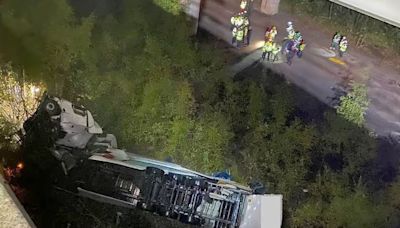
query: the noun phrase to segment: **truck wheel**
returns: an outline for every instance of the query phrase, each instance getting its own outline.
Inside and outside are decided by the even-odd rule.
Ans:
[[[45,109],[51,117],[52,116],[61,114],[61,110],[59,106],[55,101],[48,99],[45,104]]]
[[[208,187],[208,183],[204,180],[200,180],[199,183],[199,187],[202,189],[207,189]]]

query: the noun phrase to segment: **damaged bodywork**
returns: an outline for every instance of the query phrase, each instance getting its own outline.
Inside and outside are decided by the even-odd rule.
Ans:
[[[116,138],[111,134],[105,134],[100,126],[94,119],[90,111],[83,107],[62,99],[45,95],[35,114],[26,121],[24,125],[25,140],[34,140],[32,134],[38,134],[47,140],[46,144],[52,156],[59,162],[66,179],[71,183],[68,187],[80,196],[90,198],[97,201],[129,208],[136,208],[149,211],[190,224],[212,227],[237,227],[246,228],[269,227],[280,227],[282,220],[282,195],[264,194],[263,188],[258,185],[247,187],[233,181],[204,174],[188,169],[173,163],[150,159],[118,148]]]

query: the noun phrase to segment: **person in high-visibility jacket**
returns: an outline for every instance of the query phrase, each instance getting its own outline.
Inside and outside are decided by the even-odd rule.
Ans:
[[[273,42],[277,34],[277,30],[276,26],[272,26],[272,28],[270,34],[270,38]]]
[[[277,31],[276,26],[272,26],[271,29],[267,28],[267,30],[265,34],[265,40],[267,41],[271,41],[273,42],[276,35],[277,35]]]
[[[263,53],[262,54],[262,59],[265,60],[266,55],[267,57],[268,62],[270,59],[270,55],[273,50],[273,45],[272,41],[265,41],[263,46],[262,49]]]
[[[231,29],[232,31],[235,26],[237,18],[237,15],[233,15],[230,20],[231,24]]]
[[[245,32],[243,27],[237,29],[236,37],[236,41],[237,47],[240,47],[243,43],[244,36],[244,32]]]
[[[339,42],[340,42],[342,36],[341,35],[339,32],[335,32],[337,33],[333,36],[332,41],[330,48],[332,50],[337,50],[339,46]]]
[[[243,14],[242,12],[237,14],[236,14],[231,17],[230,21],[232,26],[237,26],[238,23],[242,23],[243,18]]]
[[[291,33],[289,32],[294,31],[294,27],[292,22],[290,21],[287,23],[288,27],[286,29],[287,33]]]
[[[271,28],[269,27],[267,27],[265,33],[264,37],[265,35],[265,41],[267,41],[269,36],[269,34],[271,30]]]
[[[272,62],[274,62],[278,60],[278,53],[280,53],[281,49],[281,45],[279,45],[275,43],[273,43],[272,52]]]
[[[233,45],[236,41],[237,43],[237,37],[240,26],[241,28],[245,22],[244,19],[244,18],[242,13],[238,13],[240,14],[234,16],[231,18],[232,30],[232,43]]]
[[[301,58],[303,54],[304,48],[305,50],[306,45],[304,41],[305,40],[301,40],[301,41],[298,48],[297,53],[298,58]]]
[[[303,38],[301,33],[298,31],[296,31],[293,37],[293,40],[298,43],[300,43]]]
[[[231,18],[231,24],[232,40],[232,44],[234,44],[236,40],[236,38],[237,26],[236,26],[238,19],[238,15],[233,15]]]
[[[293,40],[289,40],[289,41],[285,47],[284,50],[285,51],[288,65],[291,65],[292,64],[292,60],[295,55],[296,51],[297,51],[295,41]]]
[[[236,21],[236,15],[233,15],[230,20],[231,21],[231,25],[234,25]]]
[[[288,37],[287,38],[291,40],[291,38],[292,40],[295,34],[295,32],[293,24],[290,20],[287,24],[288,24],[288,28],[287,26],[286,30],[288,34]]]
[[[245,14],[244,13],[243,21],[244,31],[244,35],[246,38],[246,44],[249,45],[250,43],[251,35],[251,31],[252,31],[249,19],[247,15]]]
[[[232,46],[236,41],[237,31],[237,27],[233,27],[232,32]]]
[[[340,57],[343,57],[343,55],[347,50],[348,46],[348,42],[346,37],[344,36],[343,36],[339,44],[339,53]]]
[[[292,31],[288,34],[288,37],[287,37],[289,40],[293,40],[295,35],[295,33],[296,32]]]

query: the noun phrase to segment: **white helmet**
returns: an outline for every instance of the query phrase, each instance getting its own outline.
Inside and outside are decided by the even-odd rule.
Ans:
[[[287,24],[289,25],[287,26],[291,26],[293,24],[290,20]]]

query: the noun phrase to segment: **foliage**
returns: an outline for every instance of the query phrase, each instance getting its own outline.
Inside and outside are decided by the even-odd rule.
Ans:
[[[363,125],[365,121],[365,113],[368,107],[369,101],[368,102],[367,87],[363,84],[353,83],[351,91],[347,95],[340,98],[340,105],[337,109],[338,113],[344,116],[344,118],[353,123],[359,126]]]
[[[254,83],[251,83],[248,89],[249,91],[249,103],[248,107],[249,113],[249,126],[255,127],[260,124],[264,122],[264,118],[265,108],[263,104],[265,103],[266,97],[265,92],[264,92],[262,87],[259,86]]]
[[[15,72],[10,63],[0,67],[0,78],[1,76],[0,85],[0,125],[4,132],[1,132],[9,137],[10,137],[14,134],[21,128],[24,121],[30,116],[31,116],[36,109],[42,92],[44,88],[43,85],[31,83],[24,81],[24,72],[19,74]]]
[[[367,103],[365,87],[357,85],[342,101],[343,105],[337,110],[347,118],[343,118],[331,111],[327,111],[323,120],[305,121],[307,114],[297,104],[295,91],[270,70],[263,75],[258,67],[244,75],[239,75],[233,80],[224,68],[224,60],[212,45],[190,36],[190,27],[178,8],[178,1],[164,1],[122,0],[120,6],[99,17],[76,15],[65,0],[44,0],[39,2],[16,0],[6,0],[0,7],[2,25],[20,42],[26,53],[30,53],[38,59],[40,72],[36,74],[28,72],[26,76],[31,82],[43,81],[52,93],[72,100],[83,96],[82,102],[90,109],[106,131],[116,134],[120,145],[135,152],[159,159],[171,158],[175,162],[196,170],[209,173],[227,169],[238,175],[236,179],[244,182],[258,180],[266,184],[269,192],[284,194],[285,223],[288,227],[365,226],[386,224],[384,213],[396,218],[399,214],[397,200],[398,186],[394,184],[388,189],[383,190],[382,197],[388,206],[377,204],[377,194],[361,187],[366,167],[375,157],[377,149],[375,139],[369,137],[367,130],[350,123],[349,119],[361,125]],[[77,220],[96,223],[96,219],[86,217]],[[60,210],[57,217],[63,221],[72,217],[62,217],[64,211]],[[16,79],[12,83],[19,85],[22,75],[15,75]],[[24,70],[24,61],[14,61]],[[399,221],[387,220],[396,225]],[[368,211],[373,212],[371,216],[366,215]],[[1,102],[7,101],[2,95]]]
[[[365,188],[360,181],[353,189],[349,188],[344,183],[339,175],[328,171],[318,176],[317,181],[311,184],[308,193],[307,201],[297,208],[293,215],[293,225],[296,227],[325,227],[329,226],[336,227],[391,227],[397,222],[392,219],[396,217],[390,215],[392,208],[385,202],[380,199],[374,199],[370,197]]]
[[[370,137],[367,129],[357,127],[351,124],[343,118],[339,118],[331,112],[327,112],[325,116],[325,127],[322,131],[320,143],[318,148],[325,158],[326,163],[325,164],[333,170],[340,170],[345,174],[349,181],[357,180],[362,174],[363,169],[368,162],[375,158],[377,149],[376,140]]]
[[[388,217],[388,222],[392,225],[390,226],[394,227],[396,223],[397,225],[400,224],[400,182],[397,178],[397,181],[396,181],[389,186],[385,191],[383,195],[383,199],[382,200],[384,204],[388,207],[386,216]]]
[[[155,4],[159,6],[168,12],[174,14],[172,15],[177,15],[180,13],[182,6],[181,8],[181,4],[179,0],[153,0]]]
[[[365,193],[358,189],[355,193],[349,193],[344,196],[336,196],[332,198],[329,204],[321,200],[317,201],[311,200],[300,207],[296,212],[296,217],[294,220],[295,227],[324,227],[328,226],[337,227],[388,227],[387,215],[388,209],[385,205],[372,202]]]
[[[40,63],[40,67],[47,83],[51,83],[49,87],[50,91],[61,94],[66,93],[66,88],[73,88],[76,92],[80,85],[79,79],[82,75],[81,73],[84,68],[82,63],[91,45],[90,36],[93,25],[93,18],[91,17],[79,21],[75,18],[72,10],[66,1],[62,0],[26,1],[19,0],[15,1],[5,1],[0,8],[1,20],[3,24],[14,36],[18,38],[24,48]]]
[[[335,227],[377,227],[387,227],[387,223],[385,226],[385,211],[381,205],[377,205],[370,201],[364,193],[359,190],[349,195],[344,197],[334,197],[329,207],[326,212],[327,224],[331,225]]]
[[[400,50],[400,43],[398,38],[400,37],[400,28],[394,26],[366,15],[352,10],[344,6],[325,0],[319,0],[315,1],[311,0],[284,0],[280,2],[282,5],[290,10],[294,14],[302,15],[306,14],[314,18],[314,21],[318,21],[324,24],[346,33],[349,36],[354,37],[355,45],[361,45],[366,44],[372,46],[372,45],[384,48],[392,49],[395,54]]]
[[[289,207],[296,205],[299,199],[299,194],[306,185],[306,178],[311,159],[311,149],[315,140],[314,138],[315,132],[312,126],[307,126],[298,119],[291,119],[293,108],[291,90],[283,84],[279,84],[272,88],[275,92],[272,96],[268,96],[263,88],[257,88],[254,83],[250,83],[248,90],[250,96],[250,100],[246,111],[250,122],[249,127],[242,140],[242,147],[244,148],[241,153],[244,158],[246,174],[247,180],[263,180],[267,185],[269,191],[282,193],[286,202]],[[262,110],[264,114],[265,118],[258,113]],[[264,104],[270,104],[265,107]]]

